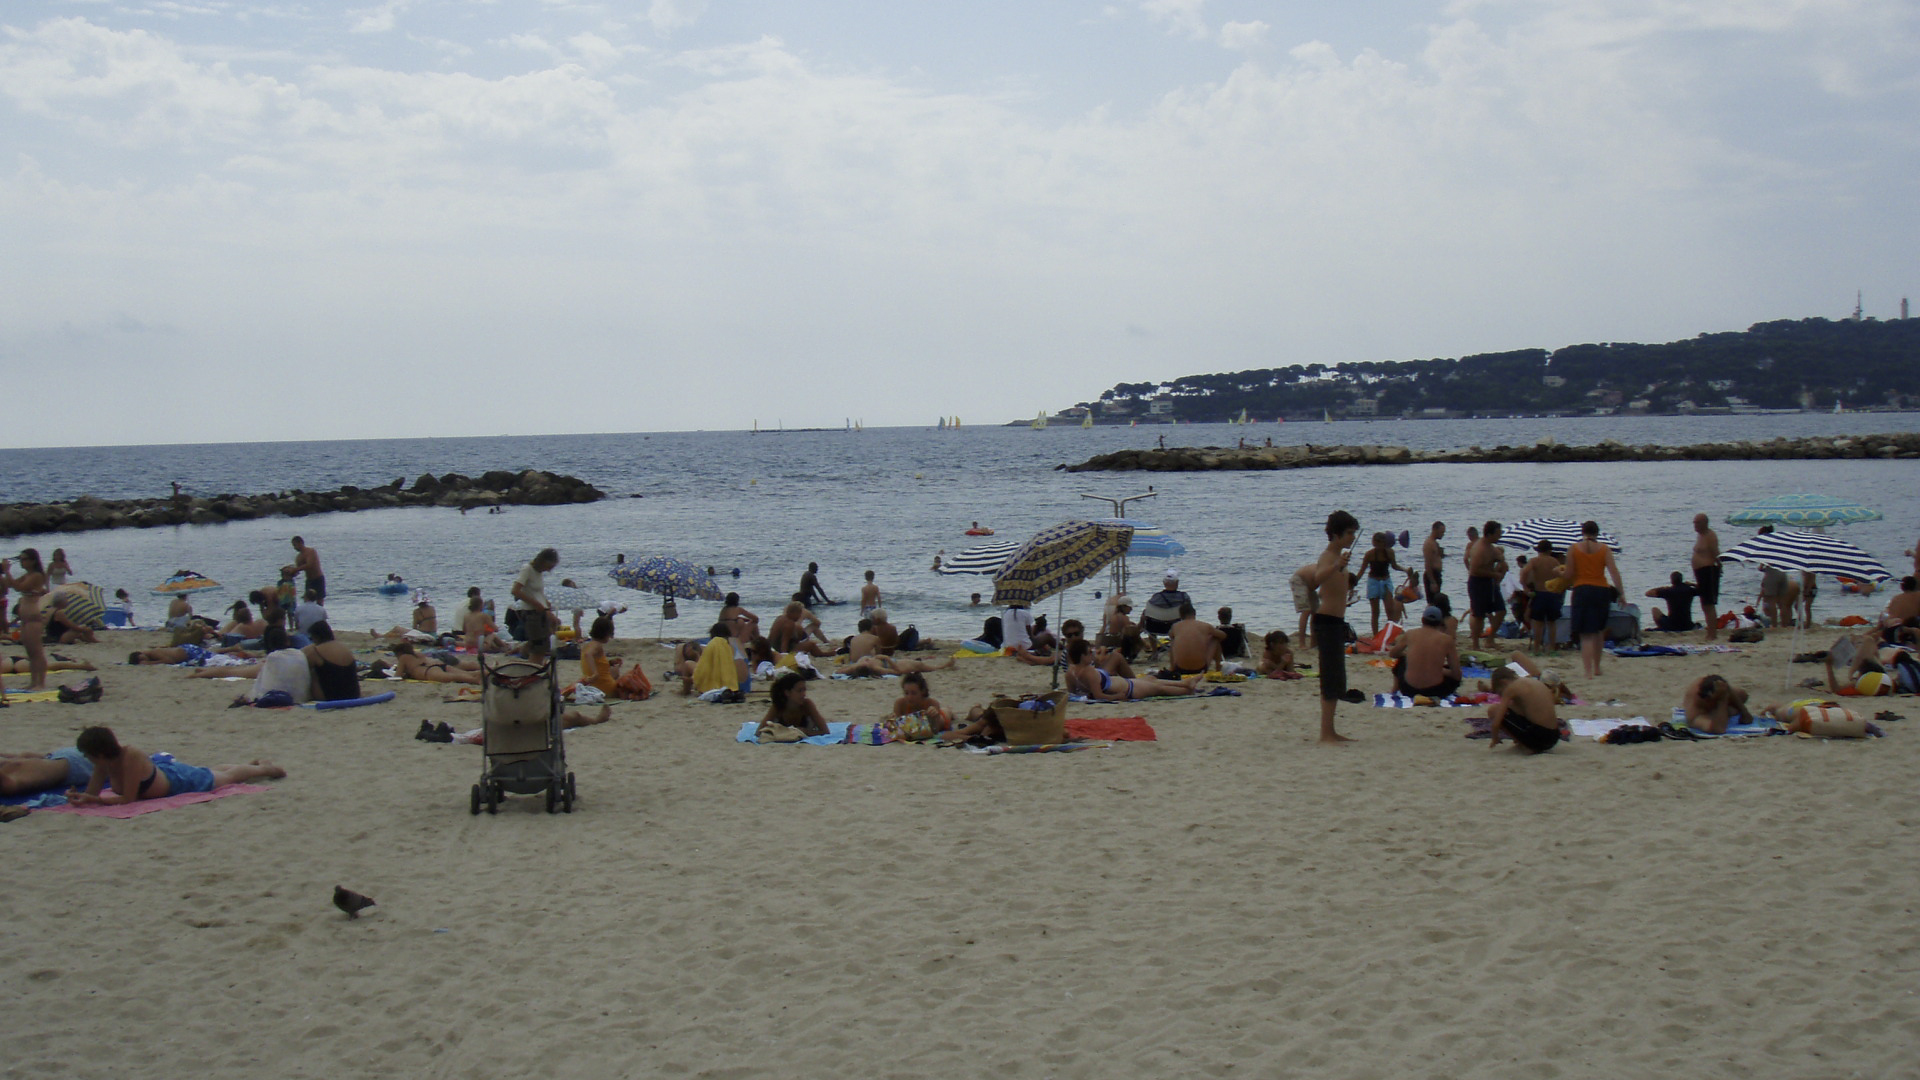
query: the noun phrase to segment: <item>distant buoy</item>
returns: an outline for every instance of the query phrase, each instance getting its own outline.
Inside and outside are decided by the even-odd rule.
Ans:
[[[917,481],[918,480],[922,479],[922,474],[916,473],[914,477]]]
[[[749,486],[757,486],[757,478],[755,479],[749,479]]]

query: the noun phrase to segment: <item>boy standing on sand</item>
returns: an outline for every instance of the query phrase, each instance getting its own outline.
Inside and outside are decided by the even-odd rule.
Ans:
[[[1325,526],[1328,543],[1315,566],[1315,581],[1319,604],[1312,619],[1312,634],[1318,646],[1319,674],[1321,698],[1320,744],[1335,745],[1353,741],[1335,732],[1334,718],[1337,702],[1348,698],[1345,667],[1346,626],[1345,615],[1353,580],[1347,570],[1351,549],[1359,530],[1357,519],[1347,511],[1339,510],[1330,515]]]

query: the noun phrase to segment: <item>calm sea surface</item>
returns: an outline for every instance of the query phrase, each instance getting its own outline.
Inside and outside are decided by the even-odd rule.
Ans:
[[[484,514],[420,508],[19,539],[20,546],[65,547],[80,579],[133,592],[140,622],[156,622],[162,603],[147,591],[175,569],[195,569],[229,586],[195,599],[206,614],[273,580],[296,531],[322,551],[335,626],[360,630],[406,622],[408,602],[375,592],[390,571],[430,590],[445,613],[470,584],[501,600],[514,573],[541,546],[560,549],[560,575],[633,605],[619,632],[652,635],[658,601],[610,586],[604,572],[615,556],[671,555],[718,568],[767,622],[813,560],[830,595],[855,599],[863,570],[874,569],[896,623],[948,638],[974,633],[988,611],[968,609],[969,592],[992,593],[989,579],[931,574],[932,556],[980,542],[962,534],[975,519],[1013,540],[1063,519],[1109,515],[1104,505],[1080,496],[1158,493],[1127,512],[1171,531],[1190,551],[1172,562],[1204,615],[1226,603],[1252,628],[1294,624],[1285,578],[1320,549],[1320,522],[1336,507],[1354,511],[1366,532],[1411,530],[1417,539],[1434,519],[1449,523],[1448,553],[1458,556],[1467,524],[1545,515],[1597,519],[1625,545],[1620,564],[1636,594],[1687,566],[1692,513],[1724,514],[1769,495],[1808,491],[1848,494],[1886,515],[1841,533],[1902,574],[1920,529],[1920,463],[1909,461],[1718,462],[1658,464],[1436,465],[1203,474],[1066,474],[1053,466],[1126,447],[1257,442],[1455,447],[1529,444],[1549,435],[1564,443],[1683,443],[1920,429],[1920,414],[1800,414],[1755,417],[1404,421],[1115,428],[906,428],[767,434],[724,432],[0,450],[0,501],[164,496],[175,479],[196,495],[375,485],[430,473],[539,468],[586,478],[614,497],[597,504]],[[1872,613],[1885,599],[1848,597],[1824,588],[1818,614]],[[1068,615],[1097,615],[1104,578],[1067,594]],[[715,605],[684,602],[674,633],[705,629]],[[1134,594],[1152,593],[1163,563],[1134,559]],[[1758,574],[1730,567],[1727,598],[1752,598]],[[852,632],[853,607],[823,609],[830,632]],[[1449,572],[1450,590],[1463,608],[1459,573]],[[1747,533],[1721,524],[1724,545]]]

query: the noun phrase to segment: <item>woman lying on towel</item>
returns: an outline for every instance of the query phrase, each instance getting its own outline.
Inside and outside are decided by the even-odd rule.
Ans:
[[[764,731],[772,727],[783,727],[799,730],[804,738],[828,734],[827,722],[807,694],[805,677],[798,673],[787,673],[775,680],[771,688],[769,709],[758,725],[758,730]]]
[[[458,664],[450,663],[443,659],[425,657],[419,654],[412,643],[403,642],[393,645],[395,668],[403,678],[418,681],[442,683],[459,683],[479,685],[483,680],[478,670],[466,670]]]
[[[174,762],[158,763],[134,746],[120,744],[111,729],[97,726],[84,729],[76,740],[76,748],[85,756],[93,770],[85,790],[71,789],[65,794],[70,805],[114,805],[187,793],[210,792],[225,785],[259,779],[277,779],[285,776],[287,771],[262,758],[245,765],[221,765],[210,769]],[[110,786],[115,793],[103,796],[102,791]]]
[[[955,666],[956,660],[951,657],[939,662],[921,661],[903,657],[886,656],[875,653],[864,656],[858,660],[837,668],[835,674],[850,677],[879,677],[889,675],[904,675],[949,669]]]
[[[1092,664],[1090,657],[1091,649],[1085,639],[1072,642],[1067,651],[1066,685],[1069,693],[1079,694],[1097,701],[1133,701],[1153,697],[1189,695],[1195,694],[1204,675],[1197,674],[1178,681],[1142,676],[1129,679],[1112,676]]]

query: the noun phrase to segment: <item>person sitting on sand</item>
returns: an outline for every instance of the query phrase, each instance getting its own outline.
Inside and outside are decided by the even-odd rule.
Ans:
[[[265,620],[256,617],[245,601],[236,601],[229,610],[230,621],[219,628],[219,633],[224,643],[228,641],[233,643],[260,638],[266,626]]]
[[[1725,678],[1717,674],[1708,674],[1694,681],[1683,692],[1681,704],[1687,727],[1709,734],[1724,734],[1730,724],[1751,723],[1753,718],[1747,707],[1748,692],[1732,686]]]
[[[262,632],[261,646],[266,655],[255,664],[203,667],[189,672],[187,677],[214,679],[253,677],[255,681],[250,694],[242,695],[241,701],[251,703],[276,690],[286,693],[291,703],[300,704],[311,700],[312,688],[311,670],[304,652],[291,646],[285,626],[268,624]]]
[[[1665,601],[1666,609],[1653,612],[1654,630],[1664,632],[1680,632],[1689,631],[1696,628],[1692,620],[1692,608],[1694,601],[1699,595],[1699,590],[1685,579],[1684,575],[1677,571],[1670,573],[1670,585],[1647,590],[1645,596]]]
[[[1495,671],[1492,678],[1492,689],[1502,697],[1489,711],[1492,727],[1490,746],[1497,746],[1505,737],[1510,739],[1535,754],[1551,750],[1562,738],[1553,691],[1537,679],[1520,674],[1514,665],[1507,665]]]
[[[287,775],[285,770],[262,758],[245,765],[219,765],[210,769],[176,762],[157,762],[139,748],[119,742],[111,729],[97,726],[83,729],[74,745],[88,760],[92,771],[84,790],[75,787],[65,792],[69,805],[116,805],[180,794],[210,792],[226,785],[260,779],[278,779]],[[110,786],[114,794],[102,794]]]
[[[806,679],[798,673],[787,673],[775,680],[771,687],[769,708],[759,723],[757,730],[764,730],[775,725],[798,729],[806,738],[829,734],[827,723],[817,707],[807,695]]]
[[[898,650],[900,642],[900,632],[890,621],[885,608],[875,608],[871,615],[871,632],[875,639],[874,651],[881,655],[892,656]]]
[[[1123,593],[1110,598],[1105,608],[1098,644],[1106,648],[1119,650],[1125,660],[1130,662],[1139,655],[1143,647],[1143,642],[1138,626],[1132,619],[1133,603],[1131,597]]]
[[[954,727],[951,712],[930,696],[930,690],[924,675],[910,672],[901,679],[901,696],[894,702],[890,716],[884,725],[894,741],[924,742],[943,736]]]
[[[1034,621],[1030,608],[1024,605],[1009,605],[1001,615],[1002,645],[1006,653],[1024,663],[1035,665],[1052,665],[1053,659],[1051,651],[1043,651],[1036,646],[1032,636]]]
[[[1091,651],[1091,658],[1094,665],[1109,674],[1125,678],[1135,678],[1135,673],[1122,650],[1094,644]],[[1074,641],[1085,639],[1084,626],[1078,619],[1068,619],[1063,622],[1061,630],[1062,648],[1070,648]]]
[[[19,753],[0,753],[0,796],[9,797],[27,795],[43,791],[83,789],[90,783],[93,765],[77,747],[61,747],[45,754]]]
[[[383,633],[374,633],[370,636],[386,638],[403,638],[419,640],[433,640],[437,635],[437,612],[428,600],[422,598],[415,606],[409,627],[395,626]]]
[[[1169,647],[1169,669],[1175,678],[1199,674],[1219,667],[1225,632],[1218,627],[1200,622],[1191,600],[1183,603],[1177,608],[1179,619],[1168,629]]]
[[[1462,670],[1455,636],[1447,631],[1444,611],[1430,604],[1422,614],[1420,625],[1402,636],[1389,651],[1396,693],[1439,700],[1451,696],[1459,689],[1462,679]]]
[[[44,641],[51,644],[68,645],[83,643],[98,643],[98,639],[93,629],[85,624],[72,620],[71,611],[75,597],[67,592],[51,596],[45,612],[47,618]]]
[[[1881,646],[1877,634],[1870,632],[1841,638],[1826,654],[1825,663],[1828,690],[1838,696],[1879,696],[1920,691],[1920,663],[1908,649],[1900,646]],[[1845,678],[1837,676],[1836,662],[1846,666]]]
[[[446,683],[481,684],[482,678],[478,670],[466,670],[443,659],[433,658],[420,655],[412,643],[403,642],[393,645],[394,669],[405,679],[425,682]]]
[[[797,601],[789,601],[770,625],[766,636],[776,651],[783,653],[804,653],[816,656],[825,655],[825,651],[811,637],[803,621],[804,605]]]
[[[607,657],[605,645],[613,639],[614,627],[612,618],[602,614],[592,622],[587,641],[581,646],[579,682],[611,695],[615,691],[623,660],[618,657]]]
[[[743,650],[733,638],[729,624],[719,621],[710,628],[709,638],[693,665],[683,676],[682,694],[704,694],[714,690],[749,690],[751,673]]]
[[[464,651],[475,654],[508,652],[514,647],[498,635],[496,626],[482,599],[477,594],[470,596],[467,602],[467,609],[462,621],[461,647]]]
[[[1902,578],[1900,582],[1901,591],[1889,599],[1881,617],[1882,641],[1889,644],[1902,643],[1920,645],[1920,577],[1910,575]]]
[[[1265,677],[1288,678],[1302,677],[1295,667],[1295,659],[1288,635],[1284,631],[1275,629],[1264,636],[1262,655],[1256,666],[1257,673]]]
[[[313,684],[312,693],[315,701],[338,701],[358,699],[362,696],[353,651],[344,644],[336,640],[329,623],[323,619],[306,628],[312,643],[303,649],[312,672]]]
[[[1068,691],[1098,701],[1135,701],[1153,697],[1192,695],[1198,693],[1203,675],[1196,674],[1180,680],[1166,680],[1149,676],[1138,676],[1131,679],[1111,676],[1091,663],[1091,645],[1083,639],[1068,645],[1065,683]]]
[[[739,593],[731,592],[726,595],[719,619],[731,628],[733,637],[740,641],[748,641],[761,635],[758,616],[741,605]]]
[[[193,608],[188,594],[179,593],[172,596],[169,602],[164,626],[169,629],[180,629],[187,626],[193,615]]]

